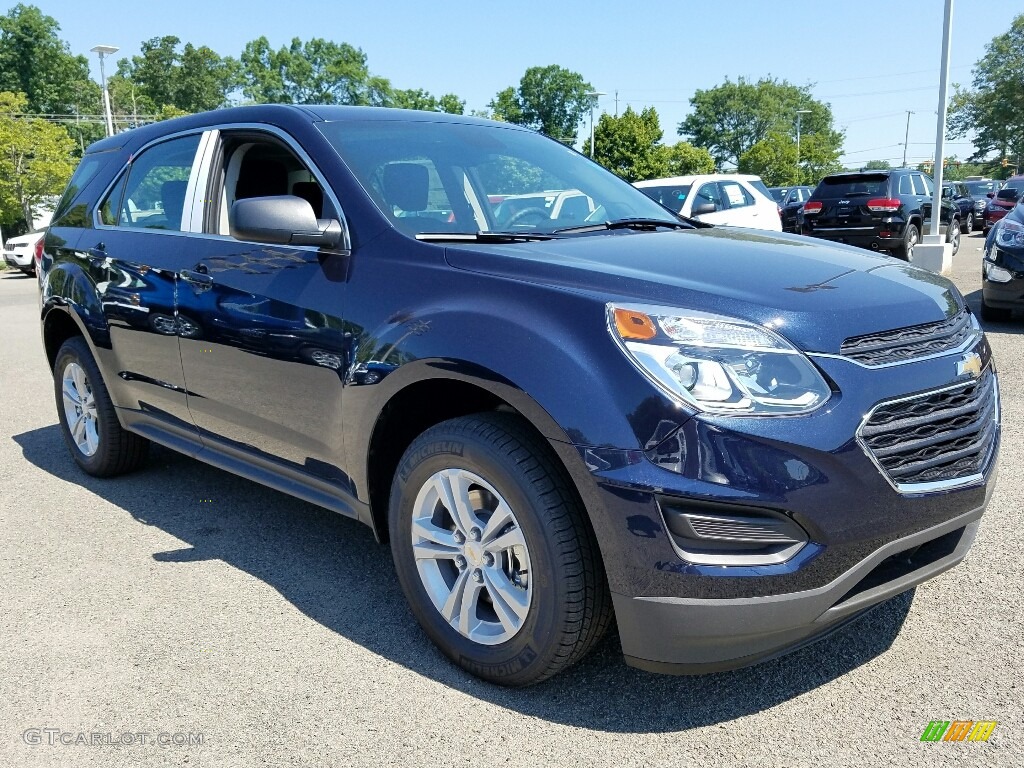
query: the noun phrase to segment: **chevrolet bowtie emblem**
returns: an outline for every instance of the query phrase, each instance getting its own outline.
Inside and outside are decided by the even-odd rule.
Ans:
[[[961,360],[957,361],[957,376],[969,375],[973,378],[979,378],[983,369],[981,358],[977,353],[972,352],[965,354]]]

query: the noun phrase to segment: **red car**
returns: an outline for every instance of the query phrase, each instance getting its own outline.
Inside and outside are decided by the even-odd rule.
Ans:
[[[997,191],[988,193],[989,200],[983,214],[983,230],[986,235],[991,227],[1013,209],[1019,200],[1024,189],[1024,175],[1016,175],[1008,179],[1002,188]]]

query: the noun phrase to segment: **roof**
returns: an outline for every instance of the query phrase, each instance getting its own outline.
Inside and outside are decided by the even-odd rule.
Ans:
[[[738,179],[746,181],[760,180],[760,176],[748,174],[722,173],[720,174],[708,174],[677,176],[646,180],[633,182],[633,186],[640,188],[652,186],[692,184],[699,182]]]
[[[286,123],[303,119],[308,122],[363,121],[440,122],[499,126],[520,130],[530,130],[520,126],[470,116],[412,110],[362,106],[266,104],[234,107],[199,113],[150,124],[126,131],[96,142],[86,150],[90,153],[119,149],[129,145],[139,145],[168,134],[223,123]]]

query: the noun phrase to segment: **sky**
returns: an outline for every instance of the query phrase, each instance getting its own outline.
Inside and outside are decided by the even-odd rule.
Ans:
[[[395,88],[422,88],[438,95],[452,91],[467,102],[467,110],[484,108],[500,89],[517,85],[527,67],[556,64],[582,74],[596,90],[606,92],[596,113],[618,111],[655,106],[668,144],[680,140],[675,127],[689,113],[692,94],[730,79],[772,77],[812,87],[812,96],[831,105],[836,127],[847,132],[842,162],[851,166],[877,158],[902,163],[907,110],[911,110],[907,158],[911,165],[934,156],[944,0],[863,0],[852,2],[734,0],[727,2],[624,3],[605,0],[571,3],[530,0],[335,2],[248,0],[244,3],[191,0],[129,4],[107,0],[34,0],[44,12],[56,18],[72,51],[90,56],[94,78],[99,79],[97,57],[88,50],[99,43],[119,46],[115,59],[138,54],[141,41],[168,34],[237,58],[248,41],[265,35],[274,47],[315,37],[348,43],[365,51],[371,73],[389,78]],[[955,0],[949,82],[970,85],[973,66],[993,37],[1007,32],[1014,17],[1024,12],[1024,0]],[[974,151],[969,140],[947,139],[947,156],[969,157]],[[589,114],[580,127],[580,137],[589,134]]]

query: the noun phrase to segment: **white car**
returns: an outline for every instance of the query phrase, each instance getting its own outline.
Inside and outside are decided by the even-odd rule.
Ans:
[[[3,259],[10,266],[18,269],[29,275],[35,275],[38,262],[42,254],[42,249],[45,232],[34,232],[28,234],[9,238],[3,246]]]
[[[782,231],[779,207],[759,176],[742,174],[716,174],[683,176],[634,182],[635,186],[653,199],[682,216],[713,224],[777,231]]]

